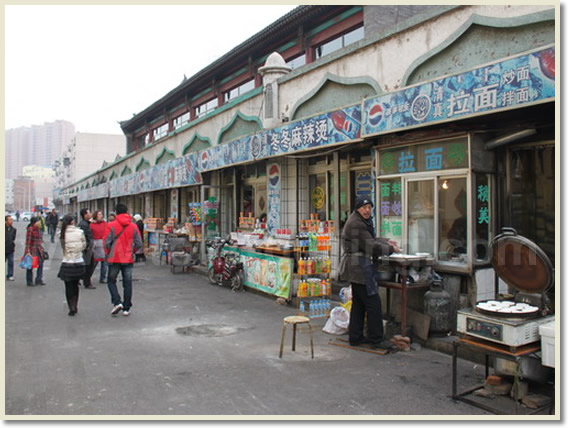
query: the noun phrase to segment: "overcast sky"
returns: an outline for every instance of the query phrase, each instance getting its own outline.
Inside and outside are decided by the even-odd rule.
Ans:
[[[5,6],[5,129],[39,124],[60,119],[72,122],[78,132],[122,134],[118,121],[130,119],[134,113],[138,113],[181,83],[185,74],[188,78],[295,7],[291,5],[246,6],[220,5],[153,6],[149,5],[123,6],[10,6]]]

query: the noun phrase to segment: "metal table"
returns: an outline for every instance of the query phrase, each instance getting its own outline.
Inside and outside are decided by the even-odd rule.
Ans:
[[[384,256],[379,258],[382,266],[387,266],[391,268],[400,268],[401,283],[386,281],[380,282],[380,286],[387,288],[387,314],[390,314],[390,289],[401,290],[401,334],[405,337],[407,328],[407,290],[421,289],[429,287],[431,283],[427,282],[420,283],[408,284],[407,277],[409,267],[422,268],[428,266],[432,266],[435,262],[433,258],[429,257],[400,257]]]
[[[516,349],[514,352],[505,347],[472,338],[463,338],[456,340],[453,344],[452,371],[452,399],[464,402],[495,414],[510,414],[500,409],[480,402],[467,397],[484,386],[480,385],[460,393],[457,392],[457,362],[458,350],[460,347],[469,348],[474,351],[484,354],[485,358],[485,378],[489,377],[489,357],[500,358],[516,362],[518,369],[514,377],[514,387],[521,379],[520,364],[521,357],[526,357],[531,355],[540,350],[540,342],[533,343]],[[550,414],[553,408],[553,404],[548,405],[538,409],[528,414],[534,414],[549,409]],[[519,401],[515,400],[515,412],[517,415],[520,407]]]

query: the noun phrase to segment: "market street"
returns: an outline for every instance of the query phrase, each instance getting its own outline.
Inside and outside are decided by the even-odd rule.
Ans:
[[[278,358],[283,317],[295,314],[294,307],[276,304],[274,298],[250,292],[233,293],[228,289],[210,285],[204,277],[194,273],[172,274],[168,267],[150,261],[135,265],[133,307],[130,317],[110,315],[111,306],[107,285],[98,283],[98,268],[93,277],[97,290],[80,290],[78,316],[68,317],[63,282],[56,277],[62,255],[59,243],[51,244],[44,235],[44,243],[51,257],[46,263],[44,278],[46,286],[26,287],[24,270],[16,266],[15,282],[6,282],[6,415],[13,415],[408,415],[488,415],[483,410],[451,400],[451,356],[424,348],[382,356],[328,345],[334,337],[322,332],[323,321],[314,321],[315,360],[310,358],[308,334],[299,332],[296,353],[291,352],[291,328],[288,332],[283,358]],[[459,368],[464,388],[483,381],[483,366],[459,359]],[[26,224],[19,221],[16,259],[22,255]]]

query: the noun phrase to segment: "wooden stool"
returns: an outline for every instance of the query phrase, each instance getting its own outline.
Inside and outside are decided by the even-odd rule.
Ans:
[[[293,326],[293,330],[292,351],[295,351],[296,336],[297,324],[307,324],[309,328],[310,340],[312,360],[314,357],[313,340],[312,329],[309,318],[304,316],[289,316],[284,318],[283,323],[282,337],[281,342],[279,358],[282,358],[286,329],[289,323]]]

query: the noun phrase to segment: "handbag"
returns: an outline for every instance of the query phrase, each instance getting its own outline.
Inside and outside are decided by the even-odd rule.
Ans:
[[[39,257],[37,256],[32,256],[32,267],[30,268],[34,269],[39,268]]]
[[[47,251],[44,251],[42,256],[43,260],[47,260],[49,259],[49,255]]]

